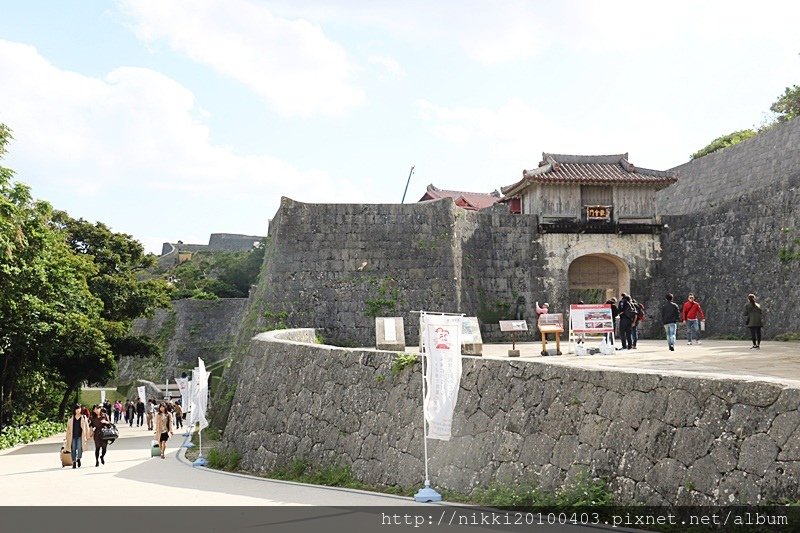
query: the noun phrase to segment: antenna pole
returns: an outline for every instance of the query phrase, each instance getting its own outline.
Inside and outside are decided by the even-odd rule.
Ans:
[[[416,166],[412,165],[409,173],[406,185],[403,196],[401,202],[401,204],[403,204],[406,196],[407,191],[410,181],[412,175]]]

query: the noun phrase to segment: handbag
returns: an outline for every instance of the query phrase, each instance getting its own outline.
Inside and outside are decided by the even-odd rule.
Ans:
[[[116,440],[119,436],[119,432],[115,425],[111,424],[113,425],[108,425],[104,426],[100,429],[101,435],[102,440],[107,441],[111,441]]]

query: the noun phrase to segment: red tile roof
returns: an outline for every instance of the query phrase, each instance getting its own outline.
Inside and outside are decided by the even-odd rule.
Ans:
[[[438,189],[433,184],[428,185],[425,195],[419,201],[431,200],[445,198],[452,198],[459,207],[470,210],[480,210],[491,206],[498,202],[501,198],[500,193],[496,191],[492,193],[479,193]]]
[[[628,154],[587,156],[542,153],[543,159],[535,170],[523,170],[523,177],[520,181],[500,189],[506,197],[517,195],[531,183],[576,183],[597,185],[616,184],[627,184],[650,185],[660,190],[677,181],[677,173],[670,171],[660,171],[636,167],[628,161]]]

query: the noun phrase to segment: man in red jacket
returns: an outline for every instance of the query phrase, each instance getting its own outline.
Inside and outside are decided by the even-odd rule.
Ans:
[[[681,311],[681,321],[687,325],[687,344],[691,346],[694,336],[696,344],[700,344],[700,321],[706,319],[700,305],[695,299],[693,293],[689,293],[687,300],[683,305]]]

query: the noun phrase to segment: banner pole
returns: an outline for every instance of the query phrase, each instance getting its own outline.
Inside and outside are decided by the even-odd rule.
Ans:
[[[427,343],[423,343],[423,335],[427,334],[424,318],[427,312],[420,311],[420,337],[422,373],[423,429],[424,472],[425,474],[424,487],[419,490],[414,496],[414,500],[418,502],[438,502],[442,500],[441,495],[436,491],[430,487],[428,460],[427,431],[427,423],[425,415],[425,406],[426,384],[428,358],[427,353],[428,347]]]

